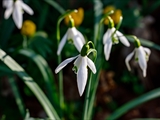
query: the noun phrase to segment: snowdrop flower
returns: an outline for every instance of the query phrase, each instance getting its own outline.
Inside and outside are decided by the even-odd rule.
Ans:
[[[119,43],[118,38],[121,42],[121,43],[128,47],[130,46],[130,44],[126,38],[122,33],[115,29],[117,28],[114,27],[114,23],[111,17],[109,16],[107,16],[107,18],[109,22],[108,26],[108,30],[106,32],[103,37],[104,51],[105,59],[108,60],[109,60],[111,49],[113,44],[117,44]],[[120,26],[122,19],[122,17],[120,17],[119,25],[117,26]]]
[[[23,16],[23,11],[26,11],[28,14],[33,15],[33,13],[34,13],[32,9],[21,0],[16,0],[15,2],[12,0],[3,0],[3,7],[7,8],[6,9],[5,13],[4,14],[4,18],[7,19],[11,16],[11,13],[13,18],[13,19],[16,25],[19,29],[22,27],[23,18],[22,14]]]
[[[85,43],[85,40],[82,34],[82,33],[79,32],[74,26],[74,21],[71,17],[70,19],[71,21],[69,22],[72,22],[71,25],[70,29],[69,27],[68,29],[64,36],[63,37],[58,47],[57,54],[57,55],[61,55],[60,54],[67,40],[73,40],[73,43],[79,52],[80,52],[82,48]]]
[[[112,28],[108,28],[107,32],[105,33],[103,37],[104,51],[105,56],[106,60],[109,60],[111,49],[113,44],[117,44],[119,42],[118,39],[118,37],[122,44],[123,44],[128,47],[130,46],[130,44],[124,35],[120,32],[118,30],[115,32],[116,29],[113,27]]]
[[[77,56],[69,58],[65,60],[55,69],[55,73],[57,74],[60,70],[64,68],[66,65],[74,60],[75,60],[73,69],[76,73],[77,74],[77,78],[78,90],[81,97],[83,93],[87,82],[88,72],[87,65],[95,75],[96,71],[96,68],[93,62],[90,58],[88,58],[86,54],[83,54],[83,48],[85,48],[85,44],[81,51],[81,54]]]
[[[137,38],[136,43],[137,41],[136,46],[136,48],[132,51],[134,52],[132,52],[126,57],[125,62],[127,67],[130,72],[131,70],[129,63],[129,62],[135,53],[135,60],[138,60],[139,65],[143,72],[143,76],[146,77],[147,62],[149,58],[151,52],[150,49],[147,48],[140,45],[140,42]]]

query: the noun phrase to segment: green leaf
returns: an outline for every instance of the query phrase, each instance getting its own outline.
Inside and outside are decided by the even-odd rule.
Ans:
[[[58,105],[58,96],[55,83],[54,82],[55,80],[53,76],[52,72],[45,59],[41,56],[35,53],[32,50],[28,49],[22,49],[19,51],[19,55],[20,54],[26,57],[36,64],[36,65],[40,71],[40,73],[42,76],[46,86],[47,94],[47,95],[54,106]]]
[[[44,29],[43,28],[43,27],[47,19],[46,20],[47,16],[48,12],[49,14],[48,10],[49,12],[49,6],[46,4],[45,4],[41,7],[43,7],[43,11],[42,9],[38,22],[38,30]]]
[[[40,88],[34,81],[32,77],[30,77],[20,65],[8,55],[2,50],[0,48],[0,58],[4,63],[5,64],[20,77],[24,82],[30,89],[34,94],[41,104],[46,112],[49,118],[55,120],[60,120],[60,119],[56,111],[53,107],[52,105],[46,96]]]
[[[53,0],[43,0],[49,4],[62,14],[66,12],[65,11],[58,3]]]
[[[23,118],[25,115],[25,108],[20,94],[19,91],[18,87],[13,77],[9,76],[8,79],[10,84],[15,97],[15,100],[17,104],[19,109],[22,116]]]
[[[129,102],[125,104],[119,108],[106,119],[107,120],[115,120],[122,116],[122,115],[126,113],[130,110],[137,106],[150,100],[154,99],[158,97],[160,97],[160,88],[157,88],[153,90],[140,96],[141,97],[138,97]]]

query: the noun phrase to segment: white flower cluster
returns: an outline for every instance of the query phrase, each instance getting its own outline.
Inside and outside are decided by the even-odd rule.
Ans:
[[[109,60],[111,49],[113,44],[118,43],[118,38],[125,46],[129,47],[130,45],[128,41],[124,35],[113,27],[112,28],[108,28],[107,32],[104,34],[103,39],[104,49],[104,53],[106,60]],[[125,60],[126,65],[129,71],[131,71],[130,64],[129,66],[129,61],[130,61],[134,54],[135,52],[135,59],[138,60],[139,65],[143,72],[143,76],[146,77],[147,62],[151,52],[150,49],[144,47],[140,45],[136,47],[133,52],[128,55]],[[139,40],[136,42],[140,42]]]
[[[57,73],[66,66],[66,65],[74,60],[75,60],[74,64],[74,68],[76,68],[77,80],[78,90],[81,97],[83,93],[87,82],[88,74],[88,72],[87,65],[95,75],[96,71],[96,68],[93,62],[90,58],[87,57],[87,55],[83,56],[80,53],[78,56],[69,58],[65,60],[56,68],[55,73]],[[61,41],[58,47],[57,53],[59,56],[67,40],[73,40],[73,43],[79,52],[81,52],[83,45],[86,43],[84,38],[82,34],[74,27],[70,28],[68,28],[67,32],[66,32]]]
[[[66,65],[74,60],[75,60],[74,64],[74,68],[76,68],[77,80],[78,88],[80,96],[83,94],[87,82],[88,72],[87,65],[95,75],[96,71],[96,68],[92,60],[85,55],[80,54],[79,56],[69,58],[65,60],[56,68],[55,73],[57,73],[66,66]],[[33,15],[34,13],[32,9],[21,0],[3,0],[3,7],[6,8],[4,15],[4,18],[7,19],[12,15],[14,21],[18,29],[19,27],[19,30],[22,26],[23,18],[23,13],[25,10],[28,14]],[[112,45],[119,43],[119,41],[123,44],[128,47],[130,46],[130,44],[124,35],[114,27],[114,23],[110,25],[110,26],[106,32],[103,37],[104,53],[106,61],[107,59],[108,61],[110,56]],[[60,55],[63,48],[67,40],[72,40],[73,43],[79,52],[81,53],[83,46],[86,44],[84,36],[73,26],[69,28],[65,34],[62,38],[58,47],[57,54],[58,55]],[[143,76],[145,77],[146,76],[147,62],[149,56],[151,52],[148,48],[143,47],[140,45],[138,46],[136,46],[136,47],[133,52],[132,52],[126,57],[125,62],[127,67],[130,72],[131,69],[129,63],[135,52],[135,59],[138,60],[139,65],[143,72]],[[110,21],[112,22],[113,21],[109,18]]]

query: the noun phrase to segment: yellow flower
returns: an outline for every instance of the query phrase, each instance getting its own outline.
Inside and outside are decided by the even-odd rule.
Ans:
[[[120,18],[122,15],[122,11],[119,9],[115,10],[115,11],[113,15],[111,15],[111,17],[116,25],[118,22],[119,24]]]
[[[113,20],[116,25],[120,20],[121,15],[122,17],[122,11],[119,9],[117,9],[113,6],[108,6],[106,7],[105,8],[103,12],[105,14],[110,11],[112,10],[115,12],[109,16],[113,19]],[[107,18],[106,18],[104,22],[104,24],[108,25],[109,22]]]
[[[21,32],[23,35],[30,36],[34,35],[35,31],[36,31],[36,27],[35,23],[30,20],[25,20],[23,23],[21,30]]]
[[[84,16],[84,9],[82,8],[78,8],[78,12],[76,13],[74,12],[70,14],[74,21],[74,25],[77,27],[78,26],[82,23]],[[64,21],[66,25],[69,25],[69,16],[65,17]]]
[[[115,11],[117,9],[113,6],[112,5],[105,7],[105,9],[103,11],[104,14],[112,10]]]

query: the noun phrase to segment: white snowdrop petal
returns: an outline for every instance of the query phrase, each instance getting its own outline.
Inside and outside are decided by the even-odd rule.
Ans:
[[[4,18],[7,19],[9,18],[13,11],[13,7],[8,8],[6,9],[4,14]]]
[[[74,65],[74,67],[75,65],[78,69],[80,65],[82,60],[82,57],[79,55],[77,59],[75,60]]]
[[[74,56],[76,57],[72,57],[65,60],[61,63],[59,65],[55,70],[56,75],[61,69],[62,69],[69,63],[71,62],[79,56]]]
[[[146,70],[147,66],[145,54],[144,50],[142,46],[140,46],[137,50],[138,60],[138,64],[139,62],[140,67],[142,70]]]
[[[87,64],[90,69],[91,69],[94,74],[96,73],[96,68],[94,62],[87,57]]]
[[[73,35],[72,30],[71,28],[68,28],[68,34],[67,32],[68,36],[67,34],[67,39],[73,39]]]
[[[148,54],[146,55],[150,55],[151,54],[151,50],[149,48],[143,47],[144,51]]]
[[[78,90],[81,97],[83,93],[87,82],[88,71],[87,70],[87,59],[84,57],[83,56],[81,63],[81,64],[78,70],[77,74],[77,78]]]
[[[125,62],[126,65],[128,70],[131,71],[130,64],[129,66],[129,61],[130,61],[134,54],[135,50],[133,51],[126,57]]]
[[[19,29],[22,27],[22,23],[23,19],[22,14],[22,10],[20,4],[22,2],[17,1],[16,0],[15,5],[13,12],[13,19],[16,25]]]
[[[67,31],[61,40],[58,47],[57,54],[58,55],[60,55],[61,52],[67,40],[68,29]]]
[[[3,7],[8,8],[12,7],[13,5],[13,0],[3,0],[3,4],[2,2],[3,6]]]
[[[111,36],[115,29],[115,28],[110,29],[110,27],[104,35],[103,38],[103,44],[107,44],[106,43],[110,38],[111,40]]]
[[[143,71],[143,77],[146,77],[146,69],[141,70]]]
[[[72,35],[71,36],[73,40],[73,42],[78,51],[80,52],[84,44],[83,43],[79,35],[78,34],[77,30],[75,30],[77,29],[73,27],[72,29],[71,27],[71,33]]]
[[[84,37],[81,32],[80,33],[77,29],[77,32],[83,44],[87,43],[86,42]]]
[[[21,1],[21,5],[25,12],[26,11],[28,14],[33,15],[34,14],[33,10],[26,4],[22,2]]]
[[[130,46],[130,44],[126,38],[121,32],[117,31],[116,30],[116,35],[117,35],[119,39],[122,43],[123,44],[128,47]]]
[[[109,59],[112,46],[112,41],[110,40],[112,39],[108,40],[106,44],[104,46],[104,50],[105,58],[108,62]]]

